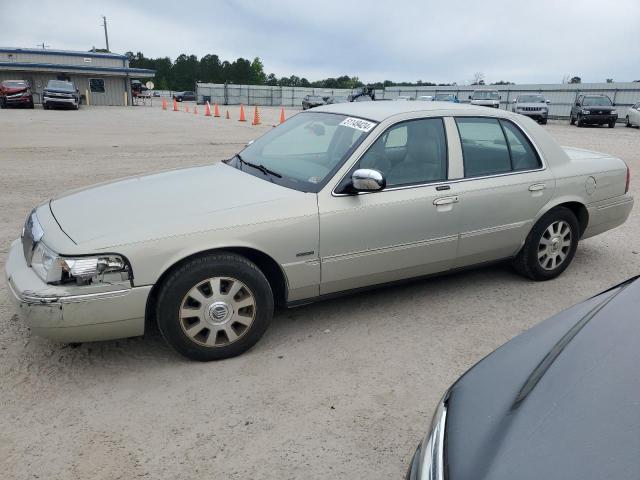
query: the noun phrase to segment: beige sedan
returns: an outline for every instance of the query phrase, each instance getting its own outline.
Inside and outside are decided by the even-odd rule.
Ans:
[[[362,102],[323,106],[295,116],[255,141],[231,159],[221,163],[130,178],[70,193],[38,207],[27,218],[21,238],[12,243],[6,263],[7,283],[20,313],[35,334],[70,343],[142,335],[147,322],[156,322],[167,342],[183,355],[202,361],[236,356],[256,344],[268,326],[276,306],[294,306],[343,293],[495,261],[511,260],[518,272],[534,280],[550,280],[564,271],[573,259],[579,239],[597,235],[625,222],[634,202],[628,193],[629,171],[624,161],[606,154],[559,147],[544,130],[528,118],[502,110],[439,102]]]

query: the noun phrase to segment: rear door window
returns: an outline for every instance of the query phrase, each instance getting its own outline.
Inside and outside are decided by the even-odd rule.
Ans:
[[[502,129],[498,120],[494,118],[461,117],[456,119],[462,146],[465,177],[475,177],[503,173],[511,171],[511,164],[508,146]]]
[[[503,119],[475,117],[462,117],[456,119],[462,146],[465,177],[475,177],[536,169],[541,167],[541,161],[533,146],[519,128],[511,122]]]

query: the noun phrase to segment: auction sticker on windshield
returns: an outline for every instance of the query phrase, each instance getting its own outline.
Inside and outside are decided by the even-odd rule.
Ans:
[[[364,132],[368,132],[375,127],[376,123],[364,120],[357,118],[349,117],[342,121],[339,125],[348,127],[356,129]]]

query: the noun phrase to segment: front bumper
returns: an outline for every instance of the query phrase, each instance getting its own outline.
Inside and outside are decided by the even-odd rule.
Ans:
[[[417,448],[412,458],[408,469],[404,480],[421,480],[421,464],[420,466],[421,459],[422,443],[420,443]]]
[[[33,97],[30,95],[25,96],[21,95],[14,97],[10,96],[6,96],[4,97],[6,106],[7,105],[22,105],[29,104],[33,103]]]
[[[77,103],[75,98],[54,97],[50,97],[44,96],[43,99],[43,103],[55,105],[76,105]]]
[[[57,286],[45,284],[26,263],[20,239],[11,244],[5,268],[5,273],[10,296],[19,314],[34,334],[61,342],[81,342],[115,339],[143,335],[146,303],[151,287],[134,287],[118,285],[80,286]]]
[[[548,115],[548,111],[544,110],[534,111],[524,111],[516,110],[516,113],[523,115],[536,120],[542,120],[547,119]]]
[[[618,115],[605,115],[591,114],[587,115],[581,114],[581,118],[584,123],[592,124],[604,124],[613,123],[617,121]]]

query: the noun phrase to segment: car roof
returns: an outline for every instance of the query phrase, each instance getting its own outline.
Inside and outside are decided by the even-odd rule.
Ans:
[[[428,115],[446,114],[448,115],[463,114],[476,114],[480,116],[494,116],[498,113],[508,116],[508,112],[501,110],[497,112],[493,109],[488,109],[485,107],[466,104],[458,104],[450,102],[415,102],[411,101],[405,102],[373,101],[371,102],[354,102],[328,105],[316,108],[312,111],[320,112],[336,113],[363,118],[379,122],[393,116],[406,113],[423,112]]]

